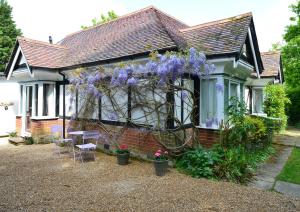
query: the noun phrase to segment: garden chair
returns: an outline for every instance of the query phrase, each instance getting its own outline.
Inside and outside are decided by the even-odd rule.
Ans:
[[[95,162],[96,158],[95,154],[98,143],[100,137],[100,133],[97,131],[85,131],[82,136],[83,144],[76,145],[79,151],[79,156],[82,163],[83,163],[83,157],[89,155],[93,155],[94,160]],[[74,159],[74,163],[76,159],[76,149],[77,148],[73,147]],[[92,140],[94,140],[94,143],[90,142],[86,142]]]
[[[53,144],[54,142],[54,153],[57,153],[61,158],[61,151],[62,147],[69,147],[69,143],[73,142],[71,138],[66,138],[64,139],[62,135],[63,135],[63,127],[59,125],[55,125],[51,127],[51,139]]]

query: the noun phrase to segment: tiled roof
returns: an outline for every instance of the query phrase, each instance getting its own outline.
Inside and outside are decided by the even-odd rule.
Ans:
[[[151,50],[176,49],[184,48],[192,46],[198,48],[203,51],[208,55],[224,54],[229,53],[239,53],[245,41],[249,25],[252,19],[252,14],[250,13],[222,20],[190,27],[174,18],[166,14],[152,6],[140,10],[135,12],[118,18],[109,22],[100,25],[76,32],[67,36],[57,44],[50,44],[25,38],[18,39],[29,65],[33,66],[49,68],[61,68],[93,62],[107,60],[149,52]]]
[[[281,71],[280,56],[280,52],[276,51],[270,51],[272,52],[267,52],[261,53],[263,63],[264,67],[264,70],[261,75],[263,77],[276,77],[279,75],[279,71]]]
[[[18,41],[23,53],[24,54],[27,61],[30,65],[31,66],[47,68],[56,68],[61,67],[65,64],[64,59],[66,54],[68,50],[66,47],[60,45],[52,44],[45,42],[38,41],[22,37],[18,37]]]
[[[199,25],[185,29],[180,30],[183,36],[186,41],[188,46],[193,46],[204,52],[208,55],[215,55],[229,53],[239,53],[245,41],[250,23],[251,23],[252,15],[251,13],[247,13],[242,15],[229,18]]]

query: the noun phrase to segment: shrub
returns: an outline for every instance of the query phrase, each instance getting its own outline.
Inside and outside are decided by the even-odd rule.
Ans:
[[[17,132],[14,131],[9,133],[9,137],[12,138],[17,137]]]
[[[247,151],[244,147],[241,146],[233,148],[226,149],[222,148],[219,145],[214,148],[218,155],[222,156],[214,168],[214,173],[217,178],[226,180],[231,181],[237,183],[245,183],[249,181],[253,175],[255,170],[260,163],[266,160],[269,156],[275,152],[273,147],[269,146],[260,150],[252,152]]]
[[[299,111],[300,105],[300,87],[299,87],[291,89],[292,88],[290,88],[286,90],[288,98],[290,99],[291,103],[292,104],[288,104],[286,110],[288,116],[289,122],[289,124],[293,125],[300,126],[300,115]]]
[[[198,178],[204,177],[207,178],[213,178],[214,176],[214,168],[215,164],[219,161],[220,156],[215,152],[210,150],[206,150],[202,148],[199,147],[195,149],[188,151],[181,156],[181,157],[176,160],[176,168],[180,171],[193,177]]]
[[[287,123],[287,117],[285,113],[285,108],[286,104],[290,103],[290,101],[287,96],[285,92],[285,89],[283,85],[276,84],[274,85],[267,85],[264,90],[265,92],[264,108],[264,112],[270,117],[280,118],[281,119],[281,123],[276,129],[277,132],[285,130]]]
[[[31,137],[25,137],[24,139],[24,143],[27,145],[31,145],[34,144],[34,139]]]
[[[267,128],[264,122],[261,118],[257,117],[246,116],[245,119],[245,123],[247,126],[251,126],[248,131],[245,140],[246,138],[246,147],[249,148],[258,147],[262,147],[266,145],[268,140],[268,135]]]

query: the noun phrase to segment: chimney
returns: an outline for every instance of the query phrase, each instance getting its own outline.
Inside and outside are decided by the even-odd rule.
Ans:
[[[53,43],[52,36],[49,36],[49,43],[52,44]]]

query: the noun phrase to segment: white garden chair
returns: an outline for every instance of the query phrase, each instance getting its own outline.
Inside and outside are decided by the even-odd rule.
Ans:
[[[82,136],[83,142],[83,144],[73,145],[73,149],[74,161],[75,162],[77,155],[78,155],[82,163],[83,163],[83,157],[85,157],[88,155],[93,155],[94,160],[96,160],[96,158],[95,154],[98,143],[100,137],[100,133],[97,131],[84,131]],[[95,143],[90,142],[93,140],[94,142]],[[78,152],[77,150],[76,148],[78,148]],[[89,142],[87,141],[91,141]]]
[[[51,139],[53,144],[54,142],[54,153],[58,154],[59,156],[60,158],[61,156],[62,151],[62,147],[66,147],[67,148],[69,147],[69,143],[72,143],[72,139],[68,138],[63,139],[63,127],[59,125],[55,125],[51,127]]]

